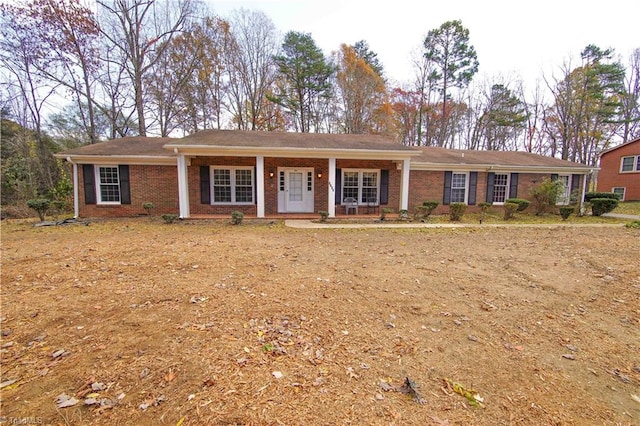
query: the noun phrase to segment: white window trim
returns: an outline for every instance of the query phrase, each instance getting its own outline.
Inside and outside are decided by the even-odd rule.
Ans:
[[[615,190],[618,189],[622,189],[622,197],[618,200],[621,201],[621,202],[625,200],[626,192],[626,187],[613,187],[611,191],[613,193],[615,193]]]
[[[509,197],[510,192],[511,180],[511,173],[495,173],[494,176],[494,180],[496,175],[506,175],[507,179],[505,191],[505,201],[501,202],[492,201],[494,202],[491,204],[498,205],[504,205],[504,204]],[[494,194],[491,195],[495,197],[495,180],[494,182]]]
[[[380,201],[381,169],[369,169],[351,168],[342,169],[341,184],[341,194],[343,194],[343,198],[344,200],[345,178],[345,172],[358,172],[358,195],[357,199],[358,205],[366,206],[366,202],[362,202],[361,198],[363,187],[363,173],[371,172],[377,174],[376,183],[377,183],[376,190],[376,197],[379,204]]]
[[[120,182],[120,171],[118,166],[108,165],[95,165],[94,170],[94,177],[96,197],[96,204],[101,205],[121,205],[122,196]],[[100,168],[116,168],[117,177],[118,195],[119,201],[103,201],[101,188],[102,184],[100,176]]]
[[[628,155],[626,156],[622,156],[620,159],[620,173],[638,173],[640,170],[640,155]],[[633,161],[631,170],[623,170],[623,165],[625,157],[626,158],[633,158]]]
[[[255,183],[255,174],[253,166],[222,166],[212,165],[210,168],[210,199],[211,205],[251,205],[255,204],[256,197],[255,190],[256,192]],[[215,202],[215,193],[214,189],[215,185],[214,176],[214,169],[223,170],[230,170],[230,181],[232,202]],[[235,173],[236,170],[249,170],[251,174],[252,202],[236,202],[235,199],[236,194]]]
[[[449,197],[450,199],[449,203],[459,202],[457,201],[453,201],[453,190],[456,189],[461,189],[459,188],[455,188],[453,187],[454,175],[465,175],[465,186],[464,201],[461,201],[464,203],[468,205],[469,188],[470,174],[469,172],[452,172],[451,177],[451,185]]]

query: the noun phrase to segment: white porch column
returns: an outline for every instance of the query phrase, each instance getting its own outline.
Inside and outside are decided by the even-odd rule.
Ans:
[[[257,215],[258,218],[265,218],[265,197],[264,174],[264,156],[256,156],[256,174],[257,172],[256,186]]]
[[[335,200],[335,194],[337,190],[336,185],[336,158],[329,158],[328,181],[328,209],[329,217],[335,217],[335,207],[336,209]]]
[[[400,193],[400,210],[408,210],[409,188],[410,164],[410,159],[404,159],[402,166],[401,184]]]
[[[189,197],[188,182],[188,172],[187,161],[184,155],[179,154],[177,158],[178,185],[179,205],[179,217],[184,219],[190,217]]]
[[[77,219],[79,218],[79,204],[78,173],[78,168],[77,164],[72,162],[70,157],[67,157],[67,162],[72,164],[73,193],[74,213],[74,218]]]

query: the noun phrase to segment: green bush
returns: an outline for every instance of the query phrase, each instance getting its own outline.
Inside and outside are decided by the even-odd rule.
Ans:
[[[602,214],[607,213],[613,210],[617,207],[618,203],[618,198],[593,198],[590,200],[592,211],[592,216],[602,216]]]
[[[561,216],[563,220],[567,220],[570,215],[575,212],[575,208],[571,206],[561,206],[559,209],[560,216]]]
[[[520,205],[518,203],[510,202],[505,202],[503,206],[504,212],[504,220],[508,220],[514,217],[515,214],[518,210]]]
[[[462,218],[467,207],[468,206],[464,203],[458,202],[454,202],[449,205],[449,212],[450,220],[453,221],[460,221]]]
[[[532,204],[534,205],[535,213],[537,215],[548,213],[555,209],[558,199],[564,190],[564,184],[560,181],[546,178],[539,184],[531,189],[530,193],[533,200]]]
[[[490,208],[492,207],[492,203],[486,202],[480,202],[482,203],[478,203],[478,207],[480,208],[482,213],[487,213]]]
[[[326,222],[329,215],[329,212],[327,211],[319,211],[320,219],[321,222]]]
[[[232,224],[235,225],[240,225],[244,217],[244,215],[242,212],[238,211],[235,211],[231,213]]]
[[[629,228],[640,229],[640,220],[635,220],[630,222],[624,225],[626,226],[624,227]]]
[[[176,221],[179,217],[179,215],[166,213],[161,216],[165,223],[170,224]]]
[[[149,202],[145,203],[144,203],[142,207],[146,211],[147,215],[151,215],[151,210],[155,208],[155,206],[153,203]]]
[[[47,212],[51,206],[51,200],[44,198],[40,198],[38,199],[32,199],[27,201],[27,206],[32,209],[38,214],[40,221],[45,221],[45,216]]]
[[[602,198],[614,199],[619,200],[619,199],[618,195],[612,192],[587,192],[585,195],[585,199],[583,199],[587,202],[592,202],[590,201],[595,198],[604,199]]]
[[[425,209],[426,211],[427,209],[430,214],[439,204],[439,202],[437,201],[424,201],[422,205],[426,208]]]
[[[415,210],[414,219],[419,219],[423,220],[427,218],[439,204],[439,201],[424,201],[421,205],[416,207]]]
[[[381,213],[380,220],[383,221],[385,220],[387,214],[393,213],[395,209],[388,207],[381,209]]]
[[[504,201],[518,204],[519,208],[518,206],[517,212],[521,212],[527,209],[531,203],[529,200],[517,198],[510,198]]]

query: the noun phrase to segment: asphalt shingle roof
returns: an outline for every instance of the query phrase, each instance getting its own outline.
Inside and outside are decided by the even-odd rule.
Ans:
[[[414,147],[421,152],[421,155],[412,159],[412,163],[444,164],[461,165],[489,165],[512,166],[567,167],[588,167],[582,164],[575,163],[559,159],[526,152],[514,151],[492,151],[470,150],[449,149],[438,147]]]
[[[241,147],[285,148],[306,149],[334,149],[379,151],[383,150],[412,152],[411,148],[398,143],[392,138],[378,135],[362,134],[343,134],[309,133],[277,132],[226,130],[206,130],[192,134],[180,139],[172,139],[170,146],[208,146]]]
[[[526,152],[510,151],[488,151],[449,149],[437,147],[410,147],[399,144],[393,138],[375,135],[275,132],[229,130],[204,130],[182,138],[136,137],[127,137],[84,146],[57,154],[58,157],[71,156],[127,156],[175,157],[172,147],[196,146],[205,148],[212,147],[272,148],[287,148],[313,151],[314,149],[337,150],[390,151],[411,153],[418,151],[419,155],[412,158],[412,164],[467,165],[479,165],[514,166],[573,168],[580,167],[587,169],[585,165]]]

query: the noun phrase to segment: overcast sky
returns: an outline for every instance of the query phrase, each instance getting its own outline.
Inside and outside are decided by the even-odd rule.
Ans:
[[[640,1],[623,0],[593,1],[553,0],[540,0],[533,2],[498,0],[457,0],[435,2],[422,0],[367,1],[345,0],[274,0],[252,1],[207,0],[213,12],[222,17],[227,17],[235,9],[261,10],[272,19],[277,29],[283,33],[292,30],[311,34],[317,45],[328,55],[343,43],[351,45],[360,40],[367,41],[371,50],[375,52],[383,65],[388,78],[401,82],[412,80],[412,52],[418,51],[429,30],[437,28],[446,21],[459,20],[470,32],[470,42],[475,47],[480,65],[478,76],[519,76],[531,87],[544,74],[548,76],[571,57],[574,64],[578,65],[580,52],[590,43],[604,49],[611,46],[622,58],[622,62],[626,67],[633,48],[640,48],[640,33],[639,29]]]

